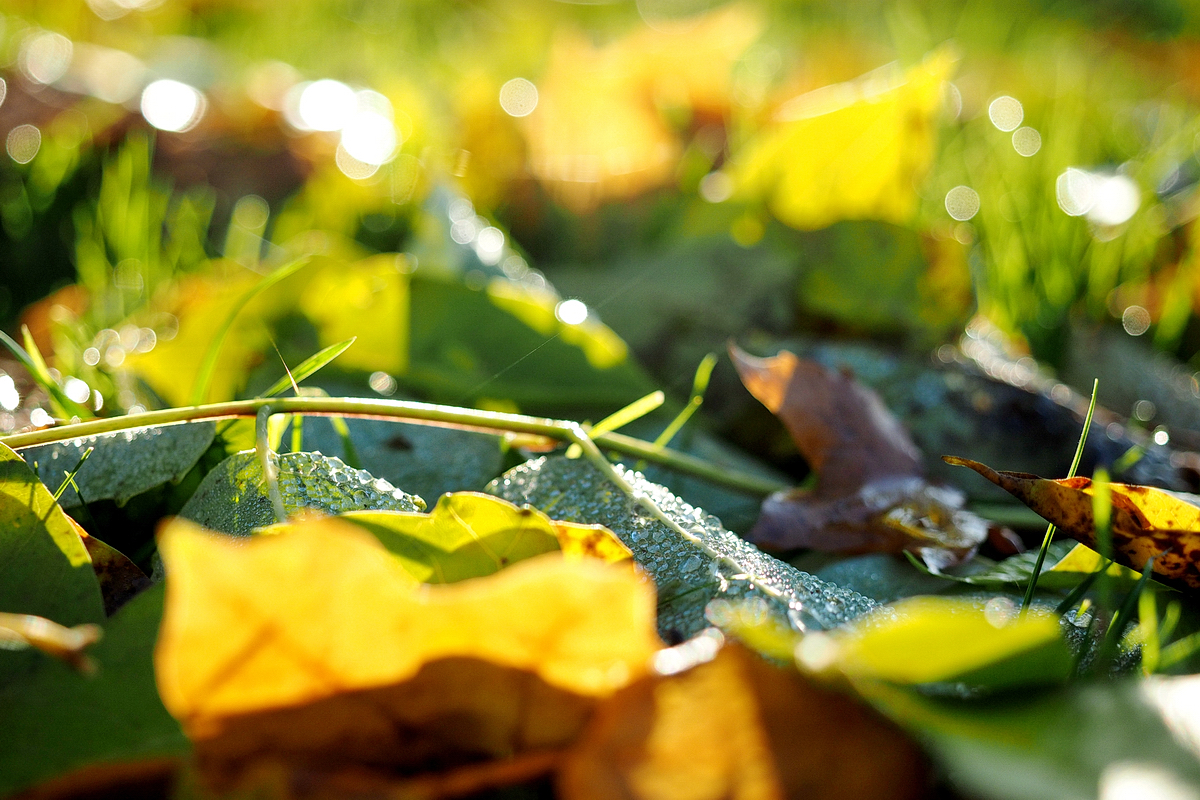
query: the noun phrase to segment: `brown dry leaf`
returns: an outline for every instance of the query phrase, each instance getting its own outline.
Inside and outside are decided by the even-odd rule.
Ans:
[[[1200,588],[1200,508],[1171,494],[1152,487],[1110,483],[1112,504],[1111,527],[1114,560],[1141,572],[1151,557],[1156,557],[1153,568],[1156,575],[1181,582],[1192,589]],[[1093,548],[1097,548],[1093,511],[1093,487],[1091,478],[1081,477],[1053,480],[1026,473],[995,470],[981,463],[960,457],[944,456],[947,463],[968,467],[1012,494],[1067,535]]]
[[[623,690],[599,708],[582,741],[563,764],[557,785],[563,800],[703,800],[799,797],[827,800],[858,798],[896,799],[921,797],[927,785],[926,766],[918,747],[895,728],[847,696],[814,685],[796,673],[771,666],[737,645],[724,647],[713,660],[677,674],[641,681]],[[671,650],[693,647],[690,643]]]
[[[962,509],[966,498],[955,489],[931,485],[922,478],[921,454],[899,421],[890,413],[877,394],[845,372],[838,372],[785,351],[771,358],[755,358],[731,344],[730,355],[746,388],[782,421],[818,477],[814,492],[795,490],[777,493],[765,500],[759,520],[748,538],[769,549],[811,548],[839,552],[918,552],[932,568],[942,569],[970,558],[988,535],[989,523]]]
[[[91,536],[70,515],[66,515],[67,520],[79,536],[87,550],[102,593],[106,616],[111,616],[126,602],[151,585],[150,579],[128,557],[109,545]]]
[[[215,535],[176,519],[160,533],[160,547],[170,579],[155,663],[160,695],[194,741],[203,773],[220,784],[270,762],[316,770],[340,780],[361,769],[430,769],[562,748],[577,735],[595,702],[644,675],[660,642],[655,633],[655,600],[652,587],[632,569],[589,559],[569,561],[554,553],[533,558],[488,577],[442,586],[417,585],[373,537],[347,522],[324,517],[299,523],[288,535],[239,540]]]
[[[803,359],[786,350],[771,358],[757,358],[731,344],[730,356],[747,390],[783,422],[811,467],[819,476],[815,494],[825,497],[845,497],[875,479],[922,475],[921,454],[909,435],[875,392],[857,381],[849,373],[830,370],[814,361]]]
[[[966,498],[955,489],[932,485],[918,477],[878,478],[846,497],[826,498],[799,490],[775,493],[764,501],[759,519],[750,535],[753,542],[767,549],[785,550],[802,547],[834,552],[850,553],[911,551],[919,555],[930,568],[940,570],[968,560],[992,531],[988,522],[962,508]]]

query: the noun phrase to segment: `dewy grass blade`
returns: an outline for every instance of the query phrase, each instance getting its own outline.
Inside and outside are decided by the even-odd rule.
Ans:
[[[294,370],[288,370],[284,376],[259,396],[264,397],[272,397],[281,393],[290,387],[295,388],[301,382],[326,366],[348,349],[355,342],[357,337],[352,338],[325,348],[312,355],[299,364]]]
[[[1138,598],[1139,638],[1142,643],[1142,652],[1141,663],[1143,674],[1149,675],[1157,671],[1161,648],[1158,623],[1157,605],[1154,592],[1142,592]]]
[[[1051,523],[1046,530],[1021,607],[1022,612],[1026,611],[1031,604],[1036,589],[1038,578],[1043,567],[1046,554],[1054,536],[1055,526]],[[1083,427],[1074,457],[1067,478],[1074,477],[1081,459],[1095,409],[1098,389],[1098,379],[1095,379],[1088,410],[1084,420]]]
[[[296,272],[310,262],[309,257],[303,257],[278,268],[266,276],[236,302],[207,348],[198,371],[191,396],[191,404],[196,405],[202,404],[208,391],[223,342],[241,311],[260,294]]]

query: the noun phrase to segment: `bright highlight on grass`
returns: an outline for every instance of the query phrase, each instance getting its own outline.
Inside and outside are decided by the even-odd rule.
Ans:
[[[575,299],[569,299],[559,302],[555,309],[555,314],[559,321],[568,325],[577,325],[583,323],[588,317],[588,308],[582,301]]]

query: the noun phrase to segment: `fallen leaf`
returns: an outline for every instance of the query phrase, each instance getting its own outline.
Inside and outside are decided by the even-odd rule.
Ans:
[[[335,518],[361,527],[377,538],[398,560],[407,573],[421,583],[449,583],[492,574],[508,566],[543,553],[561,551],[569,560],[591,557],[610,562],[632,559],[628,549],[609,531],[601,526],[588,526],[556,522],[530,506],[518,507],[502,499],[482,493],[460,492],[442,496],[431,514],[388,511],[350,511]],[[304,521],[270,526],[259,530],[265,534],[285,533],[304,528]]]
[[[845,372],[837,372],[784,350],[770,358],[755,358],[731,343],[729,353],[746,389],[782,421],[818,478],[813,492],[795,489],[768,496],[748,539],[765,547],[780,550],[806,548],[845,553],[912,551],[919,554],[931,568],[940,570],[969,559],[989,536],[989,523],[964,509],[965,495],[953,488],[933,485],[924,480],[920,453],[901,423],[890,413],[876,393]]]
[[[846,695],[816,686],[799,675],[768,664],[736,645],[727,645],[708,661],[676,673],[634,683],[603,705],[559,773],[557,787],[563,800],[681,800],[693,798],[733,798],[737,800],[789,797],[822,798],[916,798],[924,795],[927,784],[926,765],[918,747],[899,731]],[[671,650],[658,656],[658,663],[673,663]]]
[[[87,550],[71,522],[19,455],[0,443],[0,611],[42,617],[64,626],[102,622],[105,618],[101,590]],[[0,679],[27,666],[25,654],[0,652]]]
[[[969,559],[989,534],[989,523],[962,508],[966,497],[956,489],[932,485],[917,477],[878,478],[848,496],[831,499],[800,490],[772,494],[763,502],[761,516],[748,537],[762,547],[780,550],[806,548],[845,553],[884,552],[898,553],[907,550],[918,554],[931,569],[941,570]]]
[[[1061,633],[1058,615],[1036,607],[1021,615],[1016,604],[1005,598],[988,600],[952,597],[919,596],[908,598],[836,632],[811,634],[800,640],[795,652],[799,664],[815,672],[833,671],[854,680],[879,680],[901,684],[921,684],[950,681],[991,689],[1065,681],[1074,661]]]
[[[185,757],[191,750],[177,722],[164,710],[154,683],[152,653],[162,613],[163,585],[159,584],[137,596],[103,624],[104,637],[87,651],[100,668],[94,677],[86,677],[55,659],[41,658],[27,670],[0,681],[0,726],[5,744],[0,749],[0,797],[61,776],[66,785],[101,785],[110,780],[122,783],[141,771],[136,768],[126,770],[116,766]],[[106,764],[114,773],[88,765]],[[106,796],[139,796],[127,791]],[[54,797],[52,783],[45,794]],[[78,771],[93,772],[90,776],[78,775]]]
[[[111,616],[128,601],[151,585],[150,579],[123,553],[87,533],[74,519],[68,515],[67,519],[81,539],[88,553],[101,590],[106,616]]]
[[[1111,518],[1112,554],[1115,561],[1141,573],[1150,558],[1154,557],[1153,571],[1158,576],[1180,582],[1193,589],[1200,588],[1200,508],[1167,492],[1152,487],[1110,483],[1112,505]],[[954,456],[944,456],[947,463],[968,467],[1015,496],[1065,534],[1098,550],[1093,517],[1093,485],[1091,478],[1081,477],[1053,480],[1026,473],[998,471],[978,462]]]
[[[771,358],[756,358],[731,343],[730,356],[747,390],[783,422],[805,458],[818,476],[815,494],[825,497],[844,497],[875,479],[922,475],[921,454],[900,422],[888,410],[875,392],[857,381],[847,372],[830,370],[814,361],[799,358],[786,350]]]
[[[653,631],[653,591],[634,571],[590,560],[570,561],[551,554],[528,560],[488,577],[447,586],[423,586],[415,582],[373,537],[345,521],[322,517],[305,523],[287,535],[238,540],[209,533],[181,519],[168,524],[160,535],[160,548],[169,573],[166,609],[155,660],[161,697],[195,742],[211,743],[223,763],[249,756],[264,746],[255,733],[234,737],[233,730],[259,731],[254,714],[270,711],[312,720],[313,725],[263,724],[281,740],[281,752],[304,752],[313,759],[329,748],[348,747],[348,736],[381,758],[406,760],[406,748],[390,749],[376,736],[382,731],[391,742],[422,723],[456,736],[452,708],[473,716],[475,722],[461,727],[462,750],[478,747],[495,754],[554,745],[574,723],[576,706],[608,695],[645,673],[659,642]],[[546,698],[545,715],[524,715],[521,703]],[[326,707],[315,717],[297,708],[325,702]],[[492,691],[491,679],[510,683],[511,691]],[[565,695],[580,699],[577,704],[556,705]]]

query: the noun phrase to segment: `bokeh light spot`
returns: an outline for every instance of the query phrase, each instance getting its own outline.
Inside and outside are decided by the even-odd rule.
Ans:
[[[342,130],[341,145],[350,156],[364,163],[379,166],[390,160],[395,152],[397,144],[397,136],[391,119],[373,110],[357,111],[349,118]]]
[[[589,311],[586,305],[581,301],[577,299],[567,299],[558,303],[555,309],[555,315],[563,324],[572,325],[578,325],[585,321],[588,317]]]
[[[48,31],[44,31],[30,37],[24,44],[19,55],[19,63],[23,72],[31,81],[41,84],[51,84],[62,78],[70,66],[73,52],[72,41],[60,34]]]
[[[40,148],[42,139],[41,131],[35,125],[23,124],[12,129],[6,139],[6,149],[10,157],[18,163],[25,164],[30,162],[37,154]]]
[[[1040,150],[1042,143],[1042,139],[1040,133],[1035,129],[1031,127],[1021,127],[1014,132],[1012,138],[1013,147],[1019,155],[1026,157],[1030,157],[1036,154]]]
[[[1001,96],[992,101],[988,110],[989,118],[995,127],[1004,132],[1013,131],[1019,127],[1024,118],[1023,106],[1019,101],[1010,96]]]
[[[160,79],[149,84],[142,92],[140,105],[142,113],[147,122],[157,129],[172,132],[183,132],[193,127],[203,115],[206,105],[203,95],[196,89],[182,82],[168,79]]]
[[[323,131],[336,131],[341,129],[358,108],[357,98],[353,90],[342,82],[330,79],[323,79],[311,83],[301,84],[296,111],[300,127],[308,130]]]
[[[945,196],[945,207],[950,216],[956,220],[963,221],[971,219],[978,213],[980,206],[980,197],[973,189],[964,185],[960,185],[951,189]]]
[[[704,200],[711,203],[719,203],[729,199],[732,195],[734,187],[733,180],[727,173],[718,170],[707,174],[702,178],[699,184],[699,193]]]
[[[501,88],[499,98],[502,109],[512,117],[525,117],[534,111],[538,103],[538,91],[535,85],[527,79],[521,78],[515,78],[506,82]]]
[[[1147,309],[1139,305],[1131,305],[1124,310],[1121,320],[1124,329],[1130,336],[1139,336],[1145,334],[1149,328],[1151,323],[1151,317]]]

